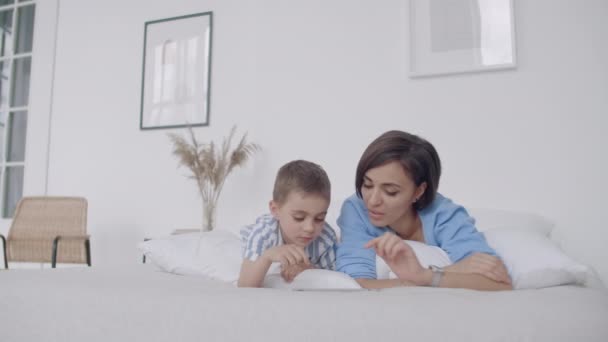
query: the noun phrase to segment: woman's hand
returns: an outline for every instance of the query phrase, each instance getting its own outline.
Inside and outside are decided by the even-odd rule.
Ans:
[[[374,248],[377,255],[384,259],[391,270],[396,274],[399,279],[419,285],[427,285],[430,281],[429,277],[430,271],[423,268],[419,262],[412,248],[395,234],[388,232],[381,236],[371,240],[365,244],[364,248]]]
[[[291,265],[284,267],[282,267],[281,272],[281,276],[285,281],[289,283],[292,282],[295,277],[305,270],[314,268],[314,266],[310,264],[300,263],[298,264]]]
[[[263,253],[261,257],[271,262],[280,262],[283,269],[291,265],[301,264],[308,265],[310,264],[309,258],[303,248],[294,244],[286,244],[284,245],[276,246],[268,249]]]
[[[495,281],[507,284],[511,284],[511,279],[505,266],[501,259],[495,256],[483,253],[475,253],[452,265],[445,267],[446,272],[468,273],[479,274]]]

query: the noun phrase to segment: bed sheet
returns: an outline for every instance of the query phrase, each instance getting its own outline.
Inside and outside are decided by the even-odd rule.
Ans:
[[[564,286],[534,290],[483,292],[461,289],[443,289],[419,287],[389,289],[378,291],[295,291],[272,289],[239,289],[229,284],[199,277],[177,276],[142,266],[122,269],[98,268],[39,270],[13,270],[0,272],[0,341],[14,342],[27,341],[147,341],[380,341],[608,341],[608,292],[604,289]]]

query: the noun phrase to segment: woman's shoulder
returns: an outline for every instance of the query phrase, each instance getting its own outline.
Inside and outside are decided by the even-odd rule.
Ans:
[[[350,210],[354,209],[359,212],[364,211],[365,209],[365,205],[362,199],[355,193],[350,196],[346,198],[343,202],[341,206],[341,211],[343,212],[350,209]]]
[[[434,200],[425,208],[421,210],[421,214],[429,214],[442,212],[449,211],[453,211],[458,210],[463,208],[462,206],[456,203],[449,198],[444,196],[440,193],[436,193]]]
[[[465,225],[474,227],[475,221],[469,214],[465,208],[465,207],[438,193],[433,201],[430,205],[419,212],[421,218],[426,226],[433,227],[440,230],[446,228],[452,227],[457,228]]]
[[[359,203],[363,203],[362,199],[355,193],[353,193],[353,194],[347,197],[344,201],[344,203],[350,202],[351,203],[355,203],[353,202]]]
[[[363,221],[367,221],[368,211],[364,202],[362,198],[355,193],[344,200],[341,207],[340,212],[340,216],[351,217],[356,217],[362,219]]]
[[[367,231],[369,223],[367,216],[367,210],[363,201],[357,194],[353,194],[344,200],[340,212],[340,214],[337,221],[338,225],[342,231],[351,229],[359,231],[360,230]]]
[[[468,213],[464,207],[449,198],[437,193],[435,198],[431,204],[419,212],[420,216],[427,222],[433,222],[433,225],[449,222],[466,220],[469,221],[470,217]]]

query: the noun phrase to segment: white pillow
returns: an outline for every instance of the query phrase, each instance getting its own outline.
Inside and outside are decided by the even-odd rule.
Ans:
[[[484,232],[488,244],[496,250],[503,260],[512,278],[514,289],[520,289],[539,288],[571,284],[586,285],[588,280],[593,274],[590,268],[575,261],[560,250],[556,244],[540,232],[523,229],[509,229],[495,229]]]
[[[164,271],[182,275],[202,275],[214,279],[234,283],[238,280],[241,262],[241,242],[239,236],[229,231],[214,230],[210,232],[179,234],[163,238],[149,240],[138,244],[138,248],[143,252],[145,256]]]
[[[560,250],[558,246],[541,232],[534,230],[514,228],[498,228],[483,232],[489,245],[494,248],[505,264],[511,276],[514,288],[519,289],[541,288],[554,286],[571,284],[593,286],[596,280],[593,271],[588,267],[575,261]],[[443,268],[451,264],[449,257],[441,248],[424,244],[420,242],[405,240],[413,249],[421,265],[425,268],[432,264]],[[378,279],[393,279],[397,277],[390,269],[382,258],[376,257],[376,263],[377,275]]]
[[[340,290],[344,290],[361,289],[361,286],[351,277],[344,273],[335,271],[320,269],[310,269],[304,271],[297,275],[291,283],[287,283],[279,274],[270,274],[265,277],[263,287],[299,290],[321,290],[325,289]]]
[[[150,240],[141,243],[137,246],[150,260],[164,271],[182,275],[200,275],[235,284],[238,280],[242,261],[241,244],[239,236],[231,232],[216,230],[209,232],[172,235],[168,237]],[[320,269],[314,269],[303,271],[290,283],[285,282],[280,275],[280,263],[273,263],[267,273],[263,287],[291,289],[354,289],[361,288],[356,281],[344,273]]]
[[[431,265],[442,267],[448,266],[452,263],[444,250],[435,246],[431,246],[421,242],[415,241],[405,240],[403,241],[411,246],[419,261],[422,267],[427,268]],[[390,269],[382,257],[376,256],[376,267],[377,279],[393,279],[398,278]]]
[[[478,230],[483,232],[494,229],[510,229],[515,228],[525,230],[535,231],[547,236],[550,234],[555,224],[551,221],[539,215],[527,212],[513,211],[483,208],[472,208],[467,210],[469,215],[475,219],[475,225]]]

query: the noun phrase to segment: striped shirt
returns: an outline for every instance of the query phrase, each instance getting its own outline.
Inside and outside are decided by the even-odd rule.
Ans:
[[[278,221],[270,214],[266,214],[257,218],[256,223],[241,228],[241,238],[243,245],[243,258],[254,261],[263,254],[264,251],[272,247],[283,245],[284,243]],[[305,249],[306,253],[309,257],[311,263],[318,268],[331,270],[335,270],[335,250],[337,242],[337,238],[333,229],[326,222],[321,233],[315,240],[311,241]]]

